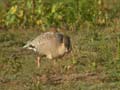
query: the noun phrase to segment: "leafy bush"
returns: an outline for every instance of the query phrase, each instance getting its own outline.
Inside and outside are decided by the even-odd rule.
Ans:
[[[103,0],[69,0],[65,1],[57,0],[59,1],[54,0],[50,1],[44,0],[19,0],[21,1],[16,0],[12,1],[8,0],[8,1],[10,5],[7,5],[10,7],[6,9],[6,11],[4,15],[1,14],[2,18],[0,18],[0,23],[8,27],[21,27],[19,26],[26,27],[30,27],[37,26],[41,28],[43,30],[46,28],[44,27],[48,27],[52,25],[53,25],[61,27],[68,27],[69,29],[73,29],[78,26],[79,27],[81,23],[82,22],[87,21],[93,24],[103,25],[107,24],[106,23],[108,19],[109,21],[108,12],[106,12],[104,7],[103,6]],[[4,3],[6,3],[5,1]]]

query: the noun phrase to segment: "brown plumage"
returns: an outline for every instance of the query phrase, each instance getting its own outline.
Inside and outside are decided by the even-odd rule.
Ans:
[[[33,40],[28,42],[24,47],[24,48],[31,49],[36,52],[40,55],[44,55],[49,59],[58,58],[56,57],[62,56],[66,53],[70,51],[71,49],[71,45],[70,38],[67,36],[57,32],[45,32],[47,33],[43,33],[37,37]],[[37,60],[38,62],[39,63],[39,60]],[[39,66],[39,65],[38,63],[38,68]],[[40,58],[39,56],[38,59]]]

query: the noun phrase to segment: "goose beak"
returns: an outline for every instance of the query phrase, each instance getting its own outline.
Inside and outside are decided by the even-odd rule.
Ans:
[[[65,51],[67,53],[71,52],[72,50],[72,48],[68,48],[70,49],[66,48]]]

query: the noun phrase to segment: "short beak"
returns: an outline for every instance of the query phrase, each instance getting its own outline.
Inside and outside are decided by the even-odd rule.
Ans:
[[[70,48],[65,51],[68,53],[70,53],[72,50],[72,48]]]

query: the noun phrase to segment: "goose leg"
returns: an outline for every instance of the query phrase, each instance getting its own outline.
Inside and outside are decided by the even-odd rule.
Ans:
[[[40,57],[38,55],[37,59],[36,63],[37,61],[37,66],[39,69],[40,65]]]

